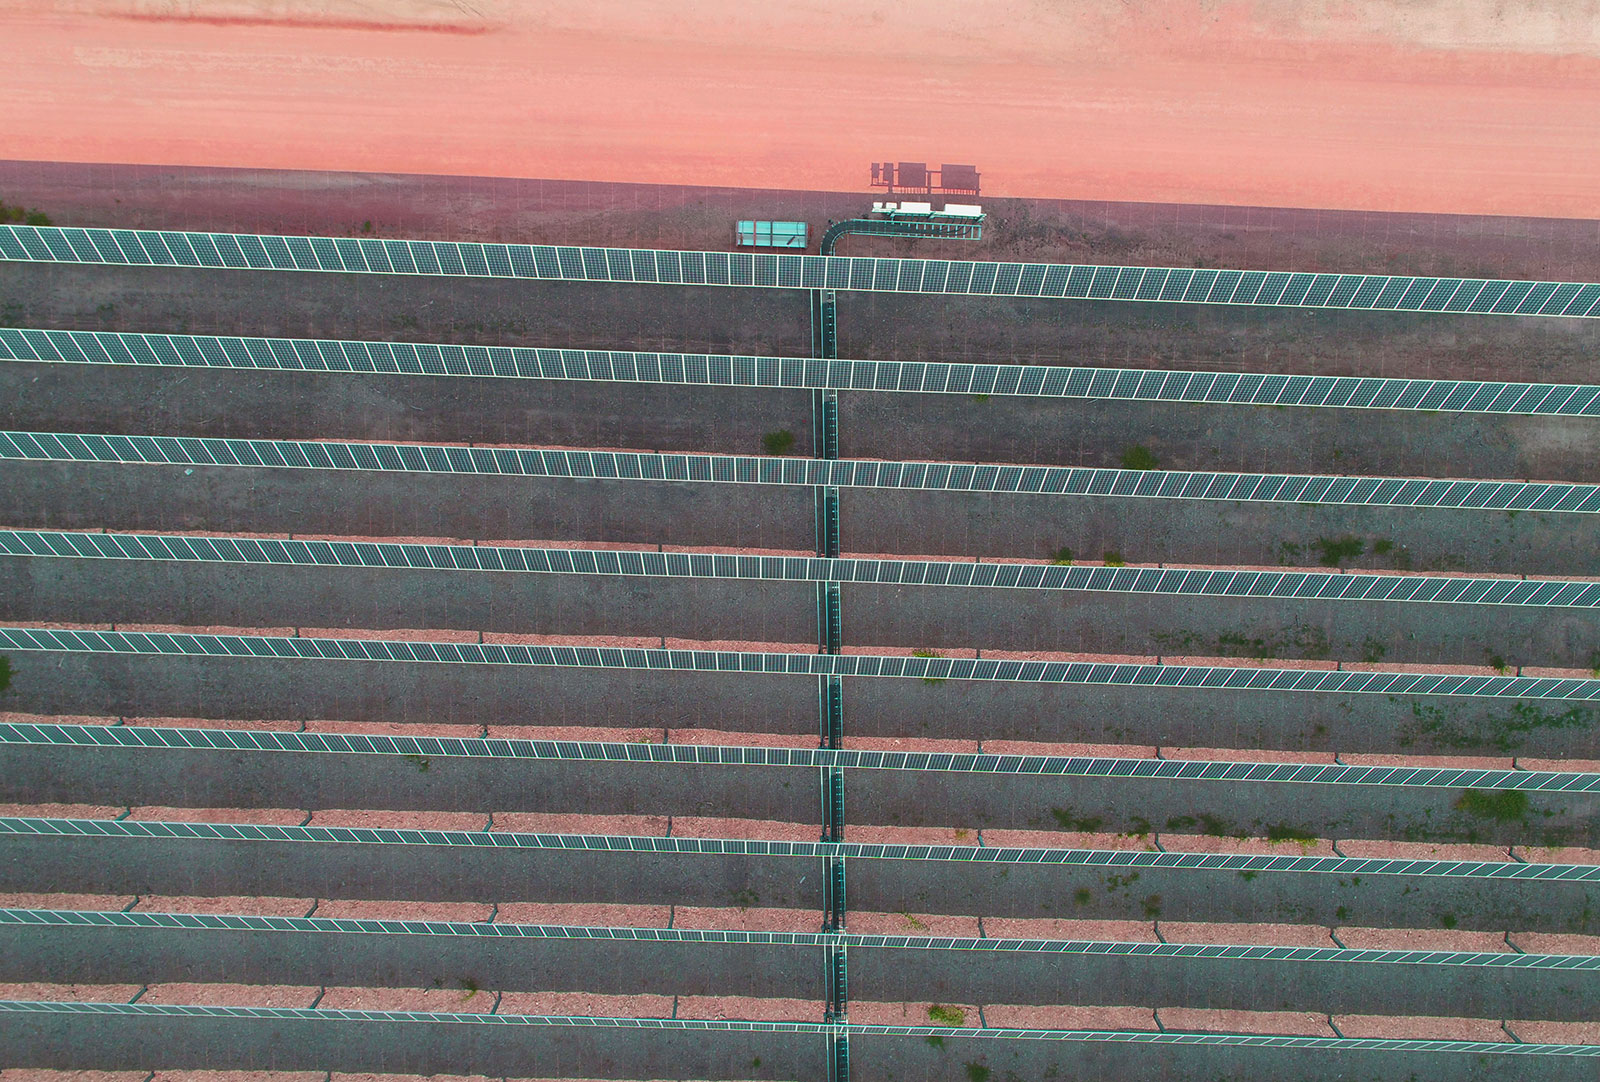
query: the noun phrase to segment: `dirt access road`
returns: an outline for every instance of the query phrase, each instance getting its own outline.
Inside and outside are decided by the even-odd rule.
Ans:
[[[864,188],[869,161],[888,157],[977,163],[992,195],[1579,217],[1596,217],[1600,144],[1600,4],[1592,0],[1347,0],[1264,4],[1226,0],[1083,0],[921,0],[912,6],[872,0],[534,2],[495,0],[0,0],[0,34],[7,42],[0,158],[578,179],[832,190]]]

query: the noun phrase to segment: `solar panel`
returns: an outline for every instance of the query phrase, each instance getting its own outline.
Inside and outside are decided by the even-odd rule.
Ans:
[[[1024,776],[1047,776],[1418,787],[1504,789],[1544,792],[1600,792],[1600,773],[1431,767],[1363,766],[1328,763],[1278,763],[1102,757],[919,752],[813,748],[630,743],[353,734],[241,729],[166,728],[150,726],[81,726],[0,721],[0,744],[201,750],[385,755],[772,767],[901,770]]]
[[[811,859],[833,856],[865,860],[922,861],[1008,865],[1078,866],[1274,872],[1327,875],[1382,875],[1534,882],[1600,882],[1600,866],[1511,861],[1432,860],[1083,849],[785,841],[682,837],[587,835],[476,830],[401,829],[186,822],[178,821],[0,817],[0,835],[330,844],[447,846],[451,847],[796,858]]]
[[[345,443],[25,432],[0,432],[0,459],[141,464],[224,465],[496,475],[555,478],[631,479],[975,492],[1106,495],[1189,499],[1589,513],[1600,512],[1600,486],[1590,484],[1242,474],[1054,467],[993,466],[629,452],[471,448],[437,445]]]
[[[1059,1030],[990,1027],[986,1028],[720,1019],[711,1020],[640,1017],[550,1016],[503,1013],[354,1010],[331,1008],[248,1007],[170,1004],[0,1000],[0,1013],[88,1016],[160,1017],[400,1024],[448,1024],[454,1026],[552,1026],[606,1029],[752,1033],[787,1033],[829,1036],[900,1036],[918,1039],[954,1037],[982,1041],[1033,1040],[1079,1042],[1365,1051],[1436,1052],[1485,1055],[1600,1057],[1600,1045],[1488,1041],[1313,1037],[1165,1031]]]
[[[1600,608],[1600,582],[1293,571],[1279,572],[1101,567],[948,561],[798,557],[482,545],[466,546],[103,533],[0,530],[0,556],[522,573],[823,582],[1062,591],[1581,608]]]
[[[497,922],[234,915],[230,914],[51,910],[0,908],[0,926],[361,935],[435,936],[498,939],[717,944],[798,947],[838,946],[892,950],[946,950],[1005,954],[1106,955],[1126,957],[1439,966],[1500,969],[1581,971],[1600,970],[1600,956],[1499,952],[1370,949],[1141,942],[779,932],[732,930],[543,925]]]
[[[907,259],[857,259],[829,256],[795,256],[791,271],[775,279],[747,253],[731,259],[729,253],[492,244],[420,240],[383,242],[387,265],[366,257],[374,242],[338,244],[335,239],[0,225],[0,259],[22,261],[249,268],[327,272],[530,278],[574,281],[665,282],[743,287],[813,288],[952,293],[988,296],[1063,296],[1104,300],[1405,311],[1443,311],[1600,318],[1600,284],[1446,279],[1360,274],[1291,274],[1279,289],[1279,275],[1236,270],[930,261]]]
[[[250,635],[208,635],[0,627],[0,649],[77,653],[379,661],[467,664],[570,666],[592,668],[934,679],[1321,692],[1397,695],[1465,695],[1496,698],[1533,698],[1569,701],[1600,701],[1600,679],[1517,676],[1478,676],[1313,669],[1033,661],[840,654],[762,653],[729,651],[486,644],[400,640],[370,640]]]

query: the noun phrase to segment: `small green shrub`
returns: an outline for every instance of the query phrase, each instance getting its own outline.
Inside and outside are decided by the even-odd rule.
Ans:
[[[1458,924],[1458,920],[1455,914],[1451,913],[1444,913],[1439,915],[1439,922],[1442,927],[1446,929],[1452,929],[1456,928]]]
[[[762,438],[763,447],[769,455],[781,456],[789,453],[796,441],[795,433],[786,429],[766,433]]]
[[[1504,655],[1497,654],[1492,654],[1489,658],[1489,665],[1499,674],[1504,675],[1510,667],[1508,662]]]
[[[360,228],[360,233],[367,235],[374,233],[374,226],[372,220],[368,219],[364,220]]]
[[[759,896],[753,889],[743,888],[732,895],[732,902],[734,906],[743,911],[758,904]]]
[[[1064,808],[1058,807],[1052,807],[1050,811],[1057,824],[1058,829],[1086,832],[1097,832],[1103,824],[1103,819],[1097,816],[1077,817],[1073,815],[1073,809],[1069,806]]]
[[[943,655],[936,651],[924,649],[915,649],[912,653],[914,657],[931,659],[936,658],[941,658]],[[923,683],[931,685],[944,682],[945,677],[925,676],[921,678]]]
[[[4,656],[0,656],[0,692],[5,691],[9,686],[11,682],[12,674],[11,664],[9,658]]]
[[[1279,823],[1269,826],[1267,830],[1267,839],[1272,842],[1288,841],[1309,842],[1316,840],[1316,834],[1288,824]]]
[[[1077,905],[1086,905],[1091,901],[1092,895],[1090,888],[1078,888],[1074,893],[1074,900]]]
[[[1348,907],[1341,905],[1336,908],[1335,914],[1336,919],[1342,922],[1349,919],[1349,912]]]
[[[1373,545],[1373,552],[1377,555],[1385,555],[1394,549],[1394,540],[1385,538],[1376,540]]]
[[[965,1069],[969,1082],[988,1082],[992,1073],[991,1069],[978,1062],[966,1062]]]
[[[942,1049],[944,1044],[944,1039],[942,1036],[932,1035],[925,1038],[926,1042],[932,1047],[938,1049]]]
[[[1153,919],[1159,918],[1161,911],[1161,895],[1157,894],[1151,894],[1144,899],[1142,903],[1142,907],[1144,915]]]
[[[1122,468],[1128,470],[1145,471],[1157,469],[1158,461],[1156,457],[1149,449],[1142,445],[1134,445],[1125,450],[1121,457]]]
[[[1237,873],[1239,877],[1247,882],[1252,881],[1260,874],[1258,870],[1243,870]]]
[[[1073,550],[1068,547],[1061,547],[1055,552],[1050,561],[1052,565],[1068,566],[1072,565],[1074,557]],[[1596,667],[1600,669],[1600,652],[1597,652]]]
[[[1502,790],[1482,790],[1467,788],[1455,803],[1453,807],[1476,817],[1506,822],[1520,821],[1528,814],[1529,799],[1525,791],[1516,789]]]
[[[1116,550],[1108,550],[1103,553],[1103,561],[1107,567],[1122,567],[1126,565],[1121,553]]]
[[[32,226],[51,226],[53,223],[46,213],[38,211],[29,211],[25,217],[25,224]]]
[[[1376,663],[1381,661],[1386,653],[1386,645],[1380,640],[1374,637],[1369,637],[1363,642],[1362,660],[1367,663]]]
[[[966,1019],[965,1011],[956,1007],[934,1004],[928,1008],[928,1015],[931,1021],[943,1026],[964,1026]]]
[[[1339,567],[1344,559],[1353,559],[1360,556],[1365,552],[1366,546],[1362,539],[1351,536],[1339,538],[1320,537],[1313,545],[1319,552],[1321,566]]]

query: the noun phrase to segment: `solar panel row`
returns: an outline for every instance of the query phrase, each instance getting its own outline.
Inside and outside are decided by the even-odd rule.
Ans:
[[[632,249],[22,226],[0,226],[0,258],[26,261],[251,269],[844,290],[1402,311],[1600,317],[1600,284],[1351,274],[1013,263]]]
[[[996,660],[992,659],[561,646],[531,646],[417,641],[279,637],[259,635],[206,635],[0,627],[0,649],[200,657],[275,658],[468,664],[565,666],[619,669],[970,680],[1401,695],[1459,695],[1600,702],[1600,679],[1517,676],[1477,676],[1314,669]]]
[[[1415,410],[1600,417],[1600,386],[1022,365],[970,364],[628,352],[335,340],[230,337],[0,328],[0,359],[118,365],[660,383],[693,385],[1032,396],[1082,399]]]
[[[431,570],[856,583],[1214,596],[1480,604],[1585,608],[1600,607],[1600,582],[1435,576],[1105,567],[872,559],[726,555],[705,553],[311,541],[270,539],[0,530],[0,556]]]
[[[858,460],[833,460],[719,455],[491,448],[455,446],[17,432],[0,432],[0,459],[468,474],[581,479],[679,481],[918,490],[1498,510],[1600,513],[1600,485],[1591,484],[1197,472]]]
[[[818,768],[823,767],[1060,776],[1507,789],[1547,792],[1600,792],[1600,773],[1461,768],[1100,757],[917,752],[814,748],[622,743],[301,732],[241,729],[166,728],[150,726],[87,726],[0,722],[0,744],[390,755],[573,760],[577,761]]]
[[[247,1007],[47,1001],[0,1001],[0,1013],[91,1016],[169,1017],[279,1021],[397,1023],[505,1026],[557,1026],[593,1029],[668,1030],[704,1032],[790,1033],[860,1037],[885,1036],[956,1038],[990,1041],[1021,1040],[1357,1051],[1443,1052],[1484,1055],[1600,1057],[1600,1046],[1526,1042],[1314,1037],[1217,1033],[898,1026],[840,1023],[577,1016],[545,1016],[489,1013],[351,1010],[327,1008]]]
[[[0,908],[0,925],[23,926],[302,933],[315,934],[451,936],[487,939],[535,939],[652,942],[716,943],[811,947],[840,944],[850,947],[919,950],[951,950],[1001,953],[1086,954],[1132,957],[1478,967],[1508,970],[1600,971],[1600,956],[1435,950],[1409,950],[1073,940],[1019,939],[615,927],[563,926],[494,922],[296,917],[152,912],[78,911]]]
[[[0,817],[0,835],[21,836],[169,839],[202,842],[214,841],[427,846],[794,858],[844,857],[857,859],[1146,868],[1307,873],[1337,875],[1392,875],[1550,882],[1600,882],[1600,866],[1510,861],[1464,861],[1083,849],[778,841],[715,838],[554,834],[518,832],[261,825],[169,821]]]

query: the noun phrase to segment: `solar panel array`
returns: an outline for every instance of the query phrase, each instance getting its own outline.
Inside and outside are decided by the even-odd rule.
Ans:
[[[234,466],[587,479],[734,483],[816,487],[1361,505],[1366,506],[1600,513],[1600,484],[1201,472],[862,460],[832,460],[723,455],[533,449],[436,445],[23,432],[0,432],[0,459],[156,465]]]
[[[0,649],[73,653],[540,666],[934,680],[966,680],[1388,695],[1443,695],[1562,701],[1600,701],[1600,678],[1500,676],[1173,664],[1132,664],[906,656],[849,655],[546,645],[479,644],[441,641],[197,634],[0,627]]]
[[[1150,301],[1280,307],[1583,317],[1600,317],[1600,284],[1409,276],[959,261],[603,248],[462,242],[45,227],[0,225],[0,257],[8,260],[146,266],[512,278],[544,280],[809,289],[1129,301]]]
[[[1578,538],[1600,506],[1600,484],[1564,482],[1204,472],[838,459],[839,393],[933,393],[1065,400],[1512,415],[1576,425],[1600,416],[1600,385],[837,359],[836,291],[1600,319],[1600,284],[38,227],[0,225],[0,259],[37,262],[810,290],[814,358],[0,327],[0,361],[105,366],[103,386],[140,367],[219,387],[222,372],[260,373],[264,403],[308,372],[362,377],[320,382],[338,402],[389,394],[395,377],[444,377],[405,385],[425,441],[430,398],[490,378],[505,396],[537,402],[550,381],[682,385],[681,408],[716,415],[723,387],[812,392],[814,458],[367,441],[359,408],[336,439],[234,439],[172,434],[0,433],[0,461],[99,465],[30,472],[66,489],[132,466],[158,495],[205,467],[393,474],[396,492],[425,474],[532,481],[516,488],[451,483],[473,507],[521,491],[578,503],[595,490],[551,480],[770,485],[761,500],[815,504],[817,557],[670,551],[653,536],[539,534],[555,542],[469,544],[390,538],[304,539],[294,507],[256,507],[271,535],[205,536],[157,496],[124,522],[113,497],[63,531],[45,514],[0,531],[0,556],[23,586],[87,572],[142,585],[91,599],[65,622],[42,610],[0,620],[24,706],[0,720],[2,889],[57,900],[0,904],[0,944],[14,971],[74,984],[63,1001],[0,1000],[0,1039],[33,1058],[60,1047],[228,1048],[240,1064],[308,1066],[319,1040],[363,1069],[402,1062],[455,1071],[586,1073],[576,1049],[613,1076],[829,1077],[899,1071],[960,1079],[1113,1073],[1201,1078],[1208,1047],[1251,1076],[1325,1077],[1351,1063],[1379,1077],[1455,1070],[1581,1072],[1600,1045],[1518,1027],[1591,1021],[1600,955],[1520,946],[1513,935],[1593,931],[1588,903],[1600,865],[1556,847],[1591,843],[1600,772],[1547,768],[1570,747],[1591,753],[1600,673],[1491,663],[1467,671],[1344,670],[1343,662],[1180,664],[1062,654],[954,657],[846,652],[844,593],[897,606],[932,596],[863,586],[959,589],[1003,619],[1025,592],[1230,599],[1244,615],[1279,607],[1361,620],[1377,631],[1491,622],[1482,606],[1520,607],[1579,655],[1599,627],[1600,579],[1323,570],[1071,565],[1034,560],[839,558],[840,489],[1316,505],[1329,523],[1362,523],[1365,507],[1491,513],[1550,511]],[[654,593],[668,582],[706,602],[718,581],[815,586],[817,652],[716,648],[604,646],[558,637],[441,632],[435,615],[493,575],[592,577],[561,588]],[[204,622],[185,583],[283,581],[388,583],[434,614],[404,633],[231,627],[226,634],[155,630],[177,610]],[[1177,729],[1263,752],[985,752],[985,704],[1005,696],[1008,734],[1064,740],[1071,724],[1029,727],[1051,684],[1133,711],[1169,709],[1176,688],[1205,715]],[[535,985],[496,975],[480,1010],[404,988],[412,953],[534,967]],[[1476,1012],[1501,1025],[1507,1040],[1345,1037],[1335,1019],[1354,1006],[1382,1017]],[[144,990],[213,971],[255,987],[319,986],[308,1007],[149,1002]],[[1205,1031],[1162,1022],[1167,1007],[1305,1011],[1328,1020],[1320,1035]],[[671,992],[673,1017],[579,1017],[501,995],[595,990],[603,978],[634,997]],[[679,742],[676,726],[736,727],[815,696],[818,730],[806,743]],[[1140,1006],[1155,1028],[991,1025],[1006,1006],[1056,1004]],[[859,747],[853,703],[885,711],[873,734],[961,717],[962,751]],[[324,956],[359,966],[361,990],[401,991],[441,1010],[325,1007]],[[766,1020],[678,1017],[678,998],[713,978],[718,996],[796,996]],[[294,915],[189,911],[197,898],[262,894],[332,894]],[[995,918],[1141,920],[1149,936],[1029,930],[995,936]],[[1341,709],[1390,760],[1347,763],[1312,724]],[[1339,929],[1458,928],[1440,947],[1344,945]],[[1287,919],[1326,932],[1325,946],[1264,943],[1251,923]],[[1252,736],[1252,691],[1293,694],[1279,733]],[[614,734],[580,741],[492,731],[556,717]],[[538,907],[601,902],[668,914],[578,922]],[[101,1002],[77,989],[114,970],[144,983],[134,1002]],[[977,1026],[949,1025],[947,1008],[884,1011],[933,995],[977,1006]],[[485,904],[484,919],[435,919],[403,901],[424,894],[435,904]],[[1244,930],[1236,941],[1188,942],[1173,929],[1222,921]],[[771,916],[820,901],[820,925],[757,931]],[[605,812],[628,800],[630,824],[574,825],[566,813]],[[478,681],[501,718],[454,714]],[[825,961],[815,985],[759,989],[787,972]],[[761,1052],[709,1068],[683,1050]],[[921,907],[960,933],[928,932],[900,909]],[[1494,762],[1406,759],[1415,751],[1496,756]],[[397,721],[464,726],[407,736]],[[1218,792],[1240,825],[1204,814]],[[1428,850],[1342,848],[1427,839]],[[519,700],[560,688],[519,723]],[[656,726],[657,740],[624,739],[621,726]],[[1138,732],[1167,735],[1163,719],[1139,717]],[[63,794],[95,808],[57,813]],[[655,489],[669,511],[685,490]]]
[[[976,364],[664,353],[312,339],[265,338],[0,328],[0,359],[62,363],[280,371],[326,372],[676,384],[683,385],[1029,396],[1083,399],[1600,417],[1600,386],[1590,385],[1022,365]]]
[[[1497,1041],[1420,1040],[1384,1038],[1335,1038],[1217,1033],[1024,1029],[995,1027],[978,1029],[944,1026],[905,1026],[759,1021],[726,1019],[610,1018],[474,1013],[171,1005],[150,1003],[34,1002],[0,1001],[0,1012],[26,1014],[63,1014],[77,1016],[76,1032],[85,1032],[84,1016],[105,1015],[324,1022],[353,1021],[371,1023],[444,1023],[454,1026],[576,1027],[588,1029],[678,1030],[700,1032],[836,1034],[1005,1041],[1018,1040],[1264,1048],[1433,1052],[1519,1056],[1550,1055],[1589,1057],[1600,1056],[1600,1046]]]
[[[721,943],[805,947],[825,946],[833,940],[826,933],[565,926],[432,920],[404,920],[143,912],[51,911],[0,908],[0,925],[252,932],[337,933],[357,935],[458,936],[471,938],[666,943]],[[838,936],[847,946],[855,948],[1139,957],[1473,967],[1515,970],[1585,971],[1600,968],[1600,956],[1432,950],[1402,950],[1272,946],[856,934],[843,933]]]
[[[1504,860],[1448,860],[1360,858],[998,846],[779,841],[720,838],[550,834],[478,830],[397,829],[129,820],[0,817],[0,835],[105,838],[169,839],[196,842],[281,842],[394,846],[441,846],[496,849],[813,859],[842,857],[865,860],[993,864],[1003,866],[1064,866],[1373,876],[1382,875],[1504,881],[1581,883],[1600,882],[1600,865],[1529,863]]]
[[[0,744],[115,747],[380,755],[441,756],[675,764],[964,772],[1002,774],[1320,784],[1418,786],[1576,792],[1600,791],[1600,774],[1536,770],[1263,762],[899,751],[691,744],[655,744],[487,738],[442,737],[142,726],[85,726],[0,722]]]
[[[630,550],[367,542],[0,530],[0,556],[522,573],[816,582],[1361,601],[1395,601],[1572,608],[1600,608],[1600,582],[1439,576],[1069,566],[1040,564],[768,556]]]
[[[1600,793],[1600,774],[1537,770],[1262,762],[931,752],[688,744],[657,744],[448,737],[143,726],[85,726],[0,722],[0,744],[383,755],[397,755],[804,768],[847,767],[852,769],[963,772],[999,774],[1350,785],[1418,786]]]

